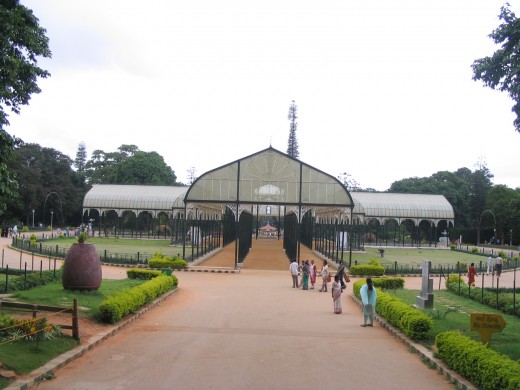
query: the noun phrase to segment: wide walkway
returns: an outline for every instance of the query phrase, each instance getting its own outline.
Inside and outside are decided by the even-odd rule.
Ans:
[[[246,269],[237,274],[197,273],[182,272],[177,274],[180,280],[178,292],[113,337],[56,372],[56,378],[38,385],[42,389],[214,389],[392,389],[454,389],[443,376],[427,366],[402,343],[393,338],[387,331],[377,325],[373,328],[362,328],[360,308],[348,297],[350,290],[344,293],[344,314],[334,315],[330,293],[321,293],[316,290],[302,290],[291,288],[291,278],[288,271],[259,271]]]

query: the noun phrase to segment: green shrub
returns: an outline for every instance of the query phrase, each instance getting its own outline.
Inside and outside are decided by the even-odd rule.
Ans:
[[[473,340],[466,336],[456,331],[449,331],[437,335],[435,342],[437,349],[436,355],[446,363],[450,369],[454,370],[467,379],[479,389],[487,390],[498,389],[511,390],[520,388],[520,363],[517,362],[488,348],[483,344]]]
[[[500,250],[498,254],[498,256],[503,257],[507,257],[507,254],[504,252],[506,251]]]
[[[133,268],[128,270],[127,271],[127,277],[130,279],[149,280],[161,275],[163,275],[161,271],[154,270],[150,270],[138,268]]]
[[[9,334],[9,332],[13,329],[16,324],[16,319],[4,313],[0,313],[0,340],[4,337]]]
[[[164,275],[160,275],[138,286],[131,288],[109,297],[102,302],[99,307],[101,320],[110,323],[115,323],[122,319],[127,314],[135,312],[145,304],[150,302],[157,297],[165,293],[173,288],[175,279],[172,277]]]
[[[462,283],[464,283],[463,279],[457,274],[452,274],[446,279],[445,284],[445,286],[447,289],[450,283],[454,283],[458,285],[459,281]]]
[[[6,292],[5,282],[0,284],[0,294],[10,293],[16,291],[27,290],[37,286],[45,285],[56,280],[61,280],[61,270],[56,270],[56,275],[54,275],[54,271],[43,271],[40,277],[40,272],[27,272],[27,278],[24,277],[23,274],[18,273],[21,277],[13,278],[9,277],[9,279]],[[11,270],[9,270],[9,274],[11,277]]]
[[[148,262],[148,266],[151,268],[160,268],[181,269],[186,268],[188,264],[185,260],[180,258],[176,256],[165,257],[161,252],[156,252]]]
[[[29,232],[29,227],[27,226],[23,226],[22,230],[24,233]]]
[[[472,253],[478,253],[478,248],[476,247],[472,247],[471,252]]]
[[[450,246],[450,250],[455,250],[456,249],[456,245],[452,244]]]
[[[384,275],[384,271],[385,271],[384,267],[380,265],[368,264],[364,264],[362,265],[357,265],[351,266],[349,271],[351,275],[356,276],[380,276]]]
[[[433,320],[423,312],[416,309],[390,294],[384,292],[385,286],[400,286],[399,289],[404,286],[404,278],[382,278],[380,279],[373,279],[373,283],[377,290],[376,312],[388,321],[392,325],[402,330],[408,336],[414,340],[418,340],[426,338],[433,325]],[[360,299],[360,289],[366,281],[360,280],[353,284],[353,293]]]

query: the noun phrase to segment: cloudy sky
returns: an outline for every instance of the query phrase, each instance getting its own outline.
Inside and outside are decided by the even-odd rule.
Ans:
[[[96,0],[20,1],[34,12],[47,32],[54,57],[40,62],[53,76],[40,82],[42,90],[19,115],[11,114],[9,132],[26,141],[57,149],[74,159],[80,141],[86,144],[88,157],[96,148],[110,153],[123,144],[134,144],[144,151],[155,151],[162,155],[181,181],[187,182],[187,170],[194,166],[197,175],[271,146],[285,153],[289,132],[288,110],[292,100],[298,105],[298,141],[301,160],[334,176],[347,171],[362,187],[385,191],[395,181],[410,177],[427,177],[442,170],[453,171],[464,166],[474,171],[476,163],[483,159],[494,176],[493,183],[520,188],[519,135],[513,128],[512,102],[505,93],[494,91],[472,80],[471,65],[475,59],[492,54],[496,48],[488,35],[498,24],[497,16],[504,1],[489,0],[348,0],[327,1],[167,0],[136,1]],[[520,16],[520,0],[509,2]]]

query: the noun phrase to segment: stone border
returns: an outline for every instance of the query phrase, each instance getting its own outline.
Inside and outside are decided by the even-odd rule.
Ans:
[[[449,369],[443,361],[434,357],[432,352],[425,347],[414,342],[399,330],[391,325],[378,315],[375,315],[375,318],[378,323],[400,341],[406,344],[411,351],[419,356],[424,361],[436,369],[439,373],[443,375],[459,389],[468,390],[477,390],[477,387],[457,373]],[[351,299],[361,307],[361,302],[357,297],[352,294]]]
[[[56,370],[66,365],[72,361],[80,357],[86,352],[92,349],[131,323],[178,291],[178,287],[159,297],[149,304],[143,307],[128,318],[115,325],[105,332],[101,332],[93,336],[85,343],[55,358],[39,368],[28,374],[29,378],[20,379],[13,382],[4,389],[8,390],[25,390],[37,385],[41,382],[46,380],[46,378],[53,376]]]

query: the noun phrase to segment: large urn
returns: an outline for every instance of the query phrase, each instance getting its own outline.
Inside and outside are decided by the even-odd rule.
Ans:
[[[101,284],[102,276],[102,269],[99,256],[94,245],[83,243],[72,244],[66,255],[62,275],[62,284],[65,289],[72,290],[97,290]]]

